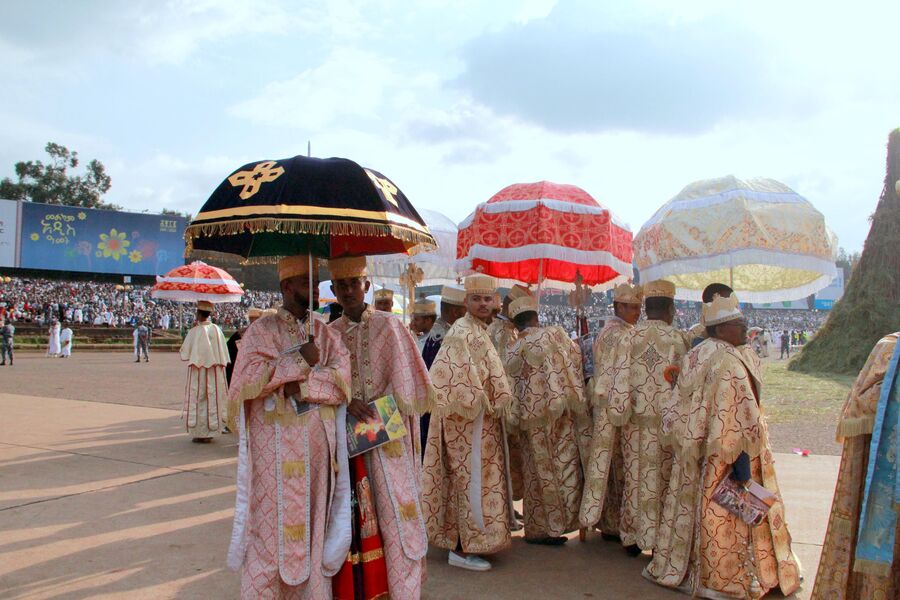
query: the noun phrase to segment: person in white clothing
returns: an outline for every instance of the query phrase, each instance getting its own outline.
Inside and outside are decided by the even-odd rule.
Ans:
[[[66,358],[71,356],[72,347],[74,338],[72,330],[67,326],[60,331],[60,358]]]
[[[213,434],[219,433],[222,423],[227,400],[227,387],[225,368],[230,361],[225,338],[220,328],[208,319],[214,308],[210,302],[202,301],[197,303],[197,316],[196,323],[187,334],[181,348],[180,354],[183,361],[188,361],[188,379],[186,387],[183,414],[187,431],[198,444],[211,442]]]
[[[49,357],[55,357],[59,356],[61,351],[60,346],[60,326],[57,320],[53,318],[49,330],[49,335],[47,355]]]

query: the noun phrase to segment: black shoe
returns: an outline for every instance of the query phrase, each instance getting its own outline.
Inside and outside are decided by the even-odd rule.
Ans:
[[[624,546],[626,554],[631,557],[635,557],[640,556],[642,552],[641,548],[637,545]]]
[[[601,537],[604,541],[613,542],[621,542],[621,538],[618,535],[610,533],[601,533]]]
[[[138,359],[133,362],[139,363],[140,361],[140,359]]]
[[[539,545],[556,546],[560,546],[564,544],[568,541],[568,538],[561,536],[559,537],[551,537],[529,538],[524,538],[526,543]]]

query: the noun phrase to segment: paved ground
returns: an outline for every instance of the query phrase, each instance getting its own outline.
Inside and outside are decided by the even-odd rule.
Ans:
[[[68,359],[47,358],[38,353],[19,353],[14,368],[0,367],[1,389],[29,395],[92,401],[181,410],[186,370],[177,353],[159,352],[152,354],[150,363],[135,363],[132,353],[113,353],[77,352],[77,346],[74,356]],[[812,449],[813,454],[840,455],[840,447],[834,440],[836,416],[844,399],[843,394],[838,398],[828,400],[833,410],[823,415],[811,415],[800,413],[790,418],[782,416],[770,423],[770,438],[774,451],[789,453],[795,447]]]
[[[59,360],[22,356],[14,369],[0,368],[0,598],[236,598],[238,577],[223,568],[234,499],[234,438],[225,435],[209,446],[191,444],[173,407],[180,406],[181,383],[171,376],[177,360],[157,354],[149,365],[130,363],[128,356],[106,354]],[[444,551],[430,552],[425,599],[514,598],[642,598],[648,600],[684,597],[644,581],[639,574],[647,559],[628,559],[620,549],[593,536],[584,544],[572,539],[564,548],[534,548],[516,538],[512,549],[496,558],[493,572],[478,574],[448,568]],[[808,598],[818,559],[838,466],[837,457],[777,455],[778,467],[796,552],[803,563],[808,582],[797,598]]]

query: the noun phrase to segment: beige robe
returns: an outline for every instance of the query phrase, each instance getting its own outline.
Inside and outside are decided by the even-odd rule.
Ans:
[[[623,545],[636,545],[646,551],[654,550],[662,500],[671,470],[671,453],[662,445],[660,431],[660,408],[672,394],[672,385],[665,378],[665,369],[679,364],[689,347],[689,342],[683,333],[661,320],[648,320],[638,324],[622,338],[615,352],[613,382],[609,394],[607,417],[612,425],[619,428],[619,436],[611,436],[620,443],[624,468],[619,532]],[[609,480],[604,475],[604,463],[597,466],[600,481]],[[597,439],[598,446],[610,440],[610,436]],[[618,452],[612,448],[610,454]]]
[[[188,332],[180,350],[181,360],[189,362],[183,410],[183,416],[188,434],[195,438],[208,438],[219,432],[221,425],[226,419],[228,389],[225,374],[225,367],[230,361],[224,336],[220,328],[209,320],[196,323]]]
[[[524,499],[523,510],[526,538],[558,537],[579,528],[578,513],[581,500],[583,477],[577,436],[576,415],[584,415],[587,411],[583,382],[580,348],[559,327],[527,328],[509,349],[506,366],[512,383],[514,400],[509,419],[513,430],[518,432],[522,445]]]
[[[615,351],[623,337],[634,327],[618,317],[612,317],[596,337],[593,344],[594,376],[591,383],[592,429],[585,464],[585,480],[579,516],[582,527],[596,527],[605,533],[617,535],[619,531],[620,510],[624,483],[624,467],[620,439],[620,430],[611,423],[607,414],[608,402],[608,393],[613,383]]]
[[[523,441],[517,431],[506,429],[506,441],[508,452],[510,483],[512,491],[512,499],[517,501],[523,499],[524,488],[523,479]],[[512,321],[498,314],[487,328],[487,332],[505,368],[508,358],[509,350],[519,337],[520,333]]]
[[[453,551],[460,542],[463,551],[484,554],[494,553],[509,547],[512,514],[503,423],[511,401],[509,382],[497,352],[488,336],[485,324],[469,314],[455,322],[445,337],[430,371],[435,391],[435,402],[425,450],[422,501],[429,541],[436,546]]]
[[[793,554],[772,457],[763,410],[758,400],[761,391],[757,365],[744,362],[750,357],[724,341],[710,338],[691,350],[684,358],[676,390],[677,398],[663,420],[663,435],[673,446],[674,462],[662,514],[654,557],[643,574],[657,583],[703,597],[757,597],[778,586],[786,596],[799,588],[799,568]],[[710,499],[722,479],[731,475],[732,465],[743,451],[751,457],[751,478],[778,497],[762,524],[752,528]]]
[[[895,557],[892,577],[883,577],[854,571],[854,559],[873,428],[884,378],[900,334],[895,333],[882,338],[874,347],[851,389],[842,411],[838,426],[837,437],[843,444],[842,458],[829,522],[812,596],[812,600],[861,600],[873,598],[896,600],[900,597],[900,565]],[[893,556],[900,556],[899,546]],[[896,538],[900,546],[900,530]]]

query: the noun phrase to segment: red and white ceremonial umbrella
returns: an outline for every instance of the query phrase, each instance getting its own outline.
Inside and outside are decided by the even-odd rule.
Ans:
[[[151,297],[155,298],[186,302],[208,301],[214,303],[239,302],[244,292],[236,280],[224,270],[207,264],[201,261],[196,261],[189,264],[175,268],[162,277],[157,276],[157,282],[151,289]]]
[[[612,213],[585,191],[575,186],[542,181],[534,183],[509,185],[479,207],[459,225],[457,249],[457,269],[466,274],[478,271],[502,279],[563,289],[572,289],[580,274],[583,285],[605,289],[632,278],[632,234],[629,228],[614,217]]]

